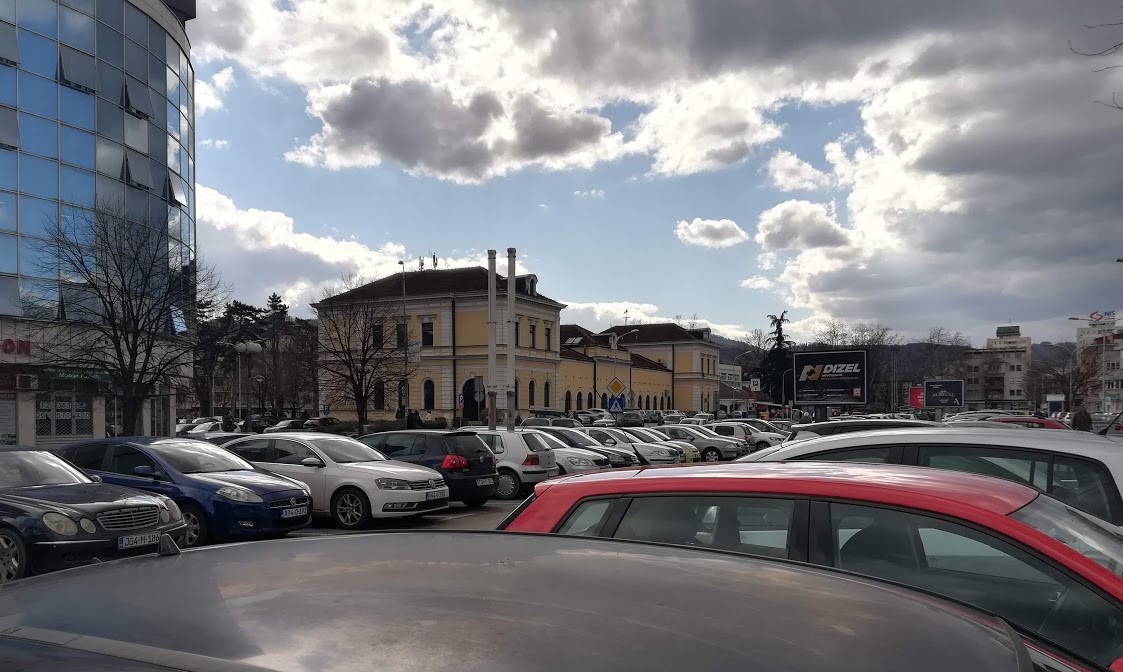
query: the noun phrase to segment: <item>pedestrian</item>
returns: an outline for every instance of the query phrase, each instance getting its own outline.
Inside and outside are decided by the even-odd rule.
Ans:
[[[223,419],[221,426],[222,431],[227,432],[233,432],[237,430],[237,426],[230,415],[231,414],[224,414]]]
[[[517,426],[521,426],[522,422],[521,413],[517,413],[515,419],[515,425]]]
[[[420,429],[422,425],[420,415],[416,409],[410,411],[406,419],[406,429]]]
[[[1091,432],[1092,427],[1092,420],[1089,412],[1082,401],[1081,401],[1073,415],[1071,425],[1074,430]]]
[[[425,418],[425,422],[431,422],[433,418],[432,412],[431,410],[427,410]]]

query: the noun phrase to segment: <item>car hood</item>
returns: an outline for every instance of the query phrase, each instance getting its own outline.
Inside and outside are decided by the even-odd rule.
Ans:
[[[109,484],[94,483],[12,488],[0,490],[0,503],[22,508],[82,515],[93,512],[129,506],[158,504],[161,500],[155,496],[134,490]]]
[[[244,470],[246,471],[236,471],[216,472],[201,474],[185,474],[189,478],[205,482],[217,487],[232,485],[245,488],[257,494],[267,494],[280,491],[304,489],[304,485],[280,475],[261,471]]]
[[[579,448],[569,447],[564,448],[554,447],[552,450],[556,458],[569,458],[567,457],[582,458],[591,460],[600,459],[606,459],[604,455],[597,453],[593,451]]]
[[[666,452],[669,447],[656,443],[637,442],[630,444],[633,448],[640,452],[645,454],[655,450],[660,450]]]
[[[443,478],[440,473],[432,469],[400,461],[389,460],[383,461],[338,464],[339,468],[345,471],[374,478],[396,478],[406,480],[427,480]]]
[[[772,432],[758,432],[751,437],[751,439],[757,439],[764,438],[762,439],[775,440],[782,441],[788,437],[784,435]]]

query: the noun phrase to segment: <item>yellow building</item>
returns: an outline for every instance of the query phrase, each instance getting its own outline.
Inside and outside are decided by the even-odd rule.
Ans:
[[[670,369],[672,373],[672,384],[668,408],[683,411],[713,412],[719,408],[720,386],[719,363],[720,347],[710,340],[711,333],[710,329],[687,329],[675,323],[614,326],[606,331],[618,338],[618,345]]]
[[[577,325],[562,325],[561,372],[562,410],[575,411],[591,408],[607,408],[609,394],[607,390],[614,379],[622,382],[627,408],[649,410],[670,409],[673,389],[673,374],[666,366],[635,353],[621,348],[617,338],[611,334],[596,334]]]
[[[370,420],[392,418],[400,403],[399,388],[408,395],[408,407],[426,415],[473,422],[486,418],[486,402],[476,403],[475,376],[481,376],[485,387],[499,386],[497,409],[506,409],[505,356],[508,350],[507,325],[507,280],[501,275],[492,276],[497,288],[497,380],[489,380],[487,368],[488,334],[487,285],[489,273],[484,267],[409,272],[388,276],[318,303],[322,323],[331,321],[332,310],[347,316],[366,306],[378,306],[378,319],[385,322],[386,346],[398,354],[373,374],[378,378],[367,415]],[[538,293],[536,275],[525,275],[516,278],[515,404],[522,417],[528,417],[530,407],[559,407],[559,314],[564,305]],[[342,420],[356,420],[355,404],[326,379],[331,373],[321,372],[322,405]],[[318,354],[322,364],[329,355],[322,351]],[[401,364],[401,352],[406,352],[407,363]]]

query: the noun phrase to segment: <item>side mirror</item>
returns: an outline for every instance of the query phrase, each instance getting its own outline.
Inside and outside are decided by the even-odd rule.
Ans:
[[[151,478],[156,478],[156,473],[152,467],[145,465],[134,467],[133,474],[137,476]]]
[[[95,482],[103,482],[101,476],[96,474],[88,474],[87,472],[86,476],[90,479]]]
[[[316,457],[307,457],[302,459],[300,464],[306,467],[321,468],[325,467],[325,463],[320,459]]]
[[[615,439],[611,438],[607,438],[604,443],[608,446],[615,446],[617,443]]]

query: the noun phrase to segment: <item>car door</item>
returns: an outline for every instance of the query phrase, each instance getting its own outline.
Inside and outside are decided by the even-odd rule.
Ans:
[[[101,476],[104,471],[110,446],[108,443],[98,443],[94,444],[82,444],[75,446],[71,446],[61,451],[61,456],[78,468],[88,474]]]
[[[302,442],[286,438],[272,439],[271,462],[263,467],[282,475],[299,481],[308,486],[312,494],[313,510],[326,511],[328,507],[327,484],[326,470],[324,466],[304,466],[301,461],[308,458],[318,459],[322,464],[326,464],[324,457]]]
[[[167,496],[175,499],[181,494],[169,475],[164,471],[152,457],[132,446],[120,444],[113,444],[110,449],[102,476],[103,481],[117,485],[133,488]],[[135,470],[139,467],[147,467],[152,470],[153,476],[138,475]]]
[[[991,532],[916,511],[878,507],[872,505],[817,501],[811,507],[809,562],[826,565],[911,586],[982,608],[1106,668],[1123,654],[1123,605],[1082,583],[1024,546]]]

